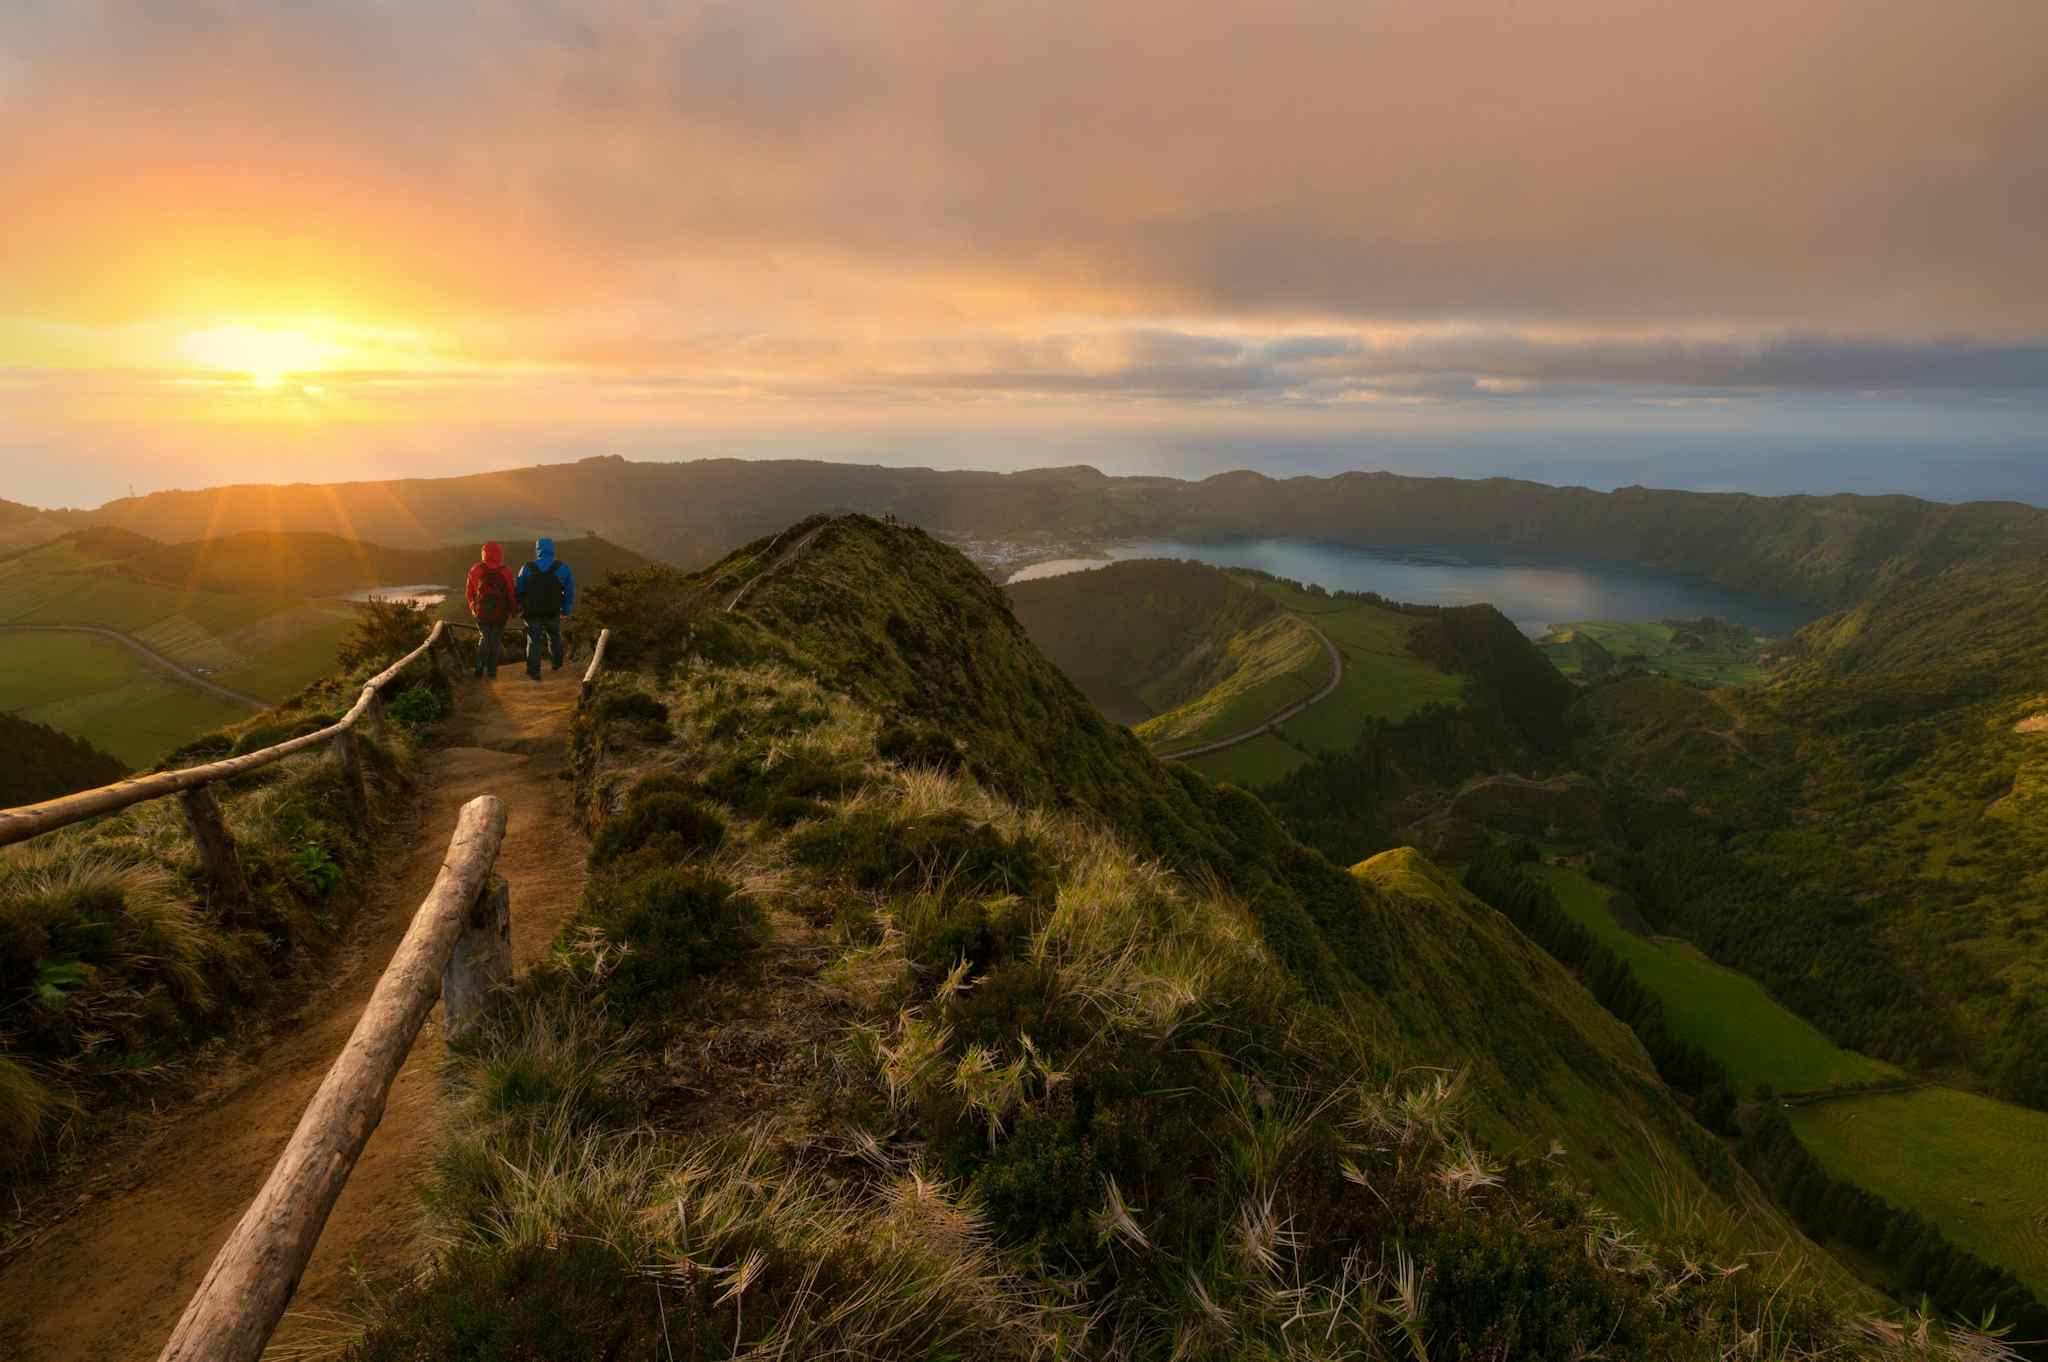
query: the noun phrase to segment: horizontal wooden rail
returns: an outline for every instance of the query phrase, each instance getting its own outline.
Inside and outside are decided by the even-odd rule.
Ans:
[[[600,629],[594,645],[591,660],[583,676],[579,692],[579,705],[588,703],[594,692],[601,671],[609,636],[609,629]]]
[[[464,805],[440,873],[374,990],[341,1054],[333,1063],[258,1195],[218,1253],[160,1355],[160,1362],[256,1362],[288,1305],[331,1211],[384,1109],[391,1086],[437,997],[446,997],[448,1032],[454,1036],[471,1024],[487,991],[510,973],[509,906],[505,882],[492,874],[506,827],[506,809],[498,797],[483,795]]]
[[[13,844],[86,819],[167,795],[201,791],[201,787],[271,765],[290,755],[331,741],[360,793],[360,767],[352,736],[357,724],[367,719],[378,738],[383,736],[381,688],[440,642],[448,631],[437,622],[422,644],[365,683],[356,702],[339,721],[324,728],[251,753],[173,771],[155,773],[29,805],[0,810],[0,846]],[[199,830],[198,821],[207,818],[210,795],[186,803],[190,814],[196,802],[201,807],[193,828],[204,860],[207,856],[208,837]],[[209,822],[218,824],[218,812],[213,809]]]

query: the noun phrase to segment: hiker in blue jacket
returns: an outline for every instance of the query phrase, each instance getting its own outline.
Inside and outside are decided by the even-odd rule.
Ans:
[[[565,654],[560,621],[572,614],[576,591],[573,573],[567,564],[555,559],[553,539],[541,536],[536,542],[536,556],[520,568],[514,586],[526,624],[526,666],[529,679],[539,681],[544,642],[554,670],[560,670]]]

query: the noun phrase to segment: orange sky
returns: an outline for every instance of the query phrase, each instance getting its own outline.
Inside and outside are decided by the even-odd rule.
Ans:
[[[435,431],[489,426],[507,457],[617,432],[949,422],[956,431],[1058,422],[1375,430],[1489,429],[1515,413],[1534,430],[1639,406],[1648,430],[1688,404],[1751,403],[1764,433],[1801,402],[1905,401],[2024,431],[2048,386],[2048,7],[2037,0],[1426,0],[1132,0],[993,5],[901,0],[686,3],[156,3],[13,6],[0,13],[0,453],[80,464],[34,483],[42,496],[101,496],[114,475],[238,476],[256,428],[291,448],[341,448],[362,428],[403,449],[433,448]]]

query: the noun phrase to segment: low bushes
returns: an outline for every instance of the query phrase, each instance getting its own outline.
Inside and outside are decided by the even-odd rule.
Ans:
[[[715,849],[726,839],[725,823],[690,795],[669,790],[655,790],[633,797],[624,812],[605,822],[594,840],[591,855],[592,865],[607,865],[637,854],[641,860],[658,863],[683,860],[699,853]]]
[[[715,876],[696,869],[666,868],[651,871],[597,894],[587,920],[622,952],[604,979],[606,995],[623,1007],[657,1009],[693,977],[734,962],[760,941],[764,921],[758,905]]]

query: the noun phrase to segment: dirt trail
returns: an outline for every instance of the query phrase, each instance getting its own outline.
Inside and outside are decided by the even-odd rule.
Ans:
[[[438,871],[461,804],[480,793],[495,793],[508,805],[508,832],[497,866],[510,883],[515,957],[522,966],[541,954],[582,894],[585,848],[574,826],[566,769],[568,727],[577,691],[577,676],[567,668],[533,684],[515,664],[489,684],[464,681],[460,704],[439,748],[425,755],[417,842],[388,872],[386,892],[372,897],[331,967],[328,985],[264,1051],[217,1084],[217,1093],[136,1145],[113,1151],[79,1206],[0,1271],[0,1355],[28,1362],[108,1362],[154,1358],[212,1258],[259,1187],[332,1059],[339,1053],[380,972]],[[411,1262],[420,1220],[418,1190],[429,1169],[439,1127],[441,1035],[438,1007],[392,1089],[386,1113],[340,1198],[269,1355],[285,1356],[330,1333],[361,1297],[357,1271],[371,1284],[387,1284]]]

